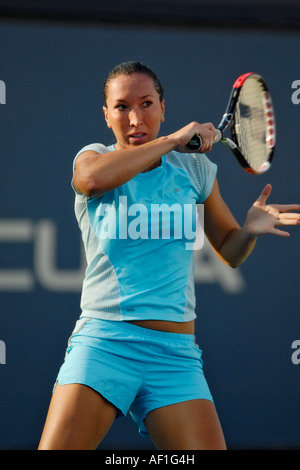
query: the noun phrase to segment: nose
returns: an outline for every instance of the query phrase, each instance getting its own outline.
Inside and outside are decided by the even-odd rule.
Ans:
[[[137,128],[138,127],[142,124],[142,116],[141,111],[136,108],[132,109],[131,108],[129,115],[129,119],[130,125]]]

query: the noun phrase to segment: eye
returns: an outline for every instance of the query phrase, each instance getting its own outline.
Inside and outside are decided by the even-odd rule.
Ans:
[[[148,101],[143,102],[143,107],[148,107],[152,105],[152,101],[146,100]]]
[[[124,104],[119,104],[115,106],[115,109],[117,109],[122,111],[127,109],[127,106]]]

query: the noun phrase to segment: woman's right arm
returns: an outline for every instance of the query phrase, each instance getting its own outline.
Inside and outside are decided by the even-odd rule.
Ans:
[[[158,138],[141,146],[100,154],[94,151],[86,151],[80,154],[77,159],[73,179],[73,183],[76,190],[85,195],[94,197],[103,194],[120,186],[136,176],[138,174],[152,165],[165,154],[173,150],[175,150],[187,153],[186,145],[192,138],[196,134],[201,135],[203,142],[201,153],[210,150],[216,133],[214,126],[210,123],[204,124],[199,124],[195,122],[188,125],[176,132],[170,135]]]

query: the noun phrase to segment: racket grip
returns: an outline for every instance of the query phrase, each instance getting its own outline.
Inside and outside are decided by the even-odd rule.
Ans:
[[[194,135],[194,136],[187,145],[188,148],[193,151],[196,152],[200,150],[202,146],[202,138],[198,135]]]
[[[194,135],[194,136],[191,140],[187,145],[187,147],[191,150],[196,152],[200,150],[202,146],[202,139],[200,135]],[[217,133],[214,140],[213,144],[220,142],[223,136],[221,130],[217,129]]]

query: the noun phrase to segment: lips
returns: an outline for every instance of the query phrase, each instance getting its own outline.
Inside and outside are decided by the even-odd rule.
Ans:
[[[146,134],[144,133],[134,133],[130,135],[130,138],[139,139],[143,138]]]

